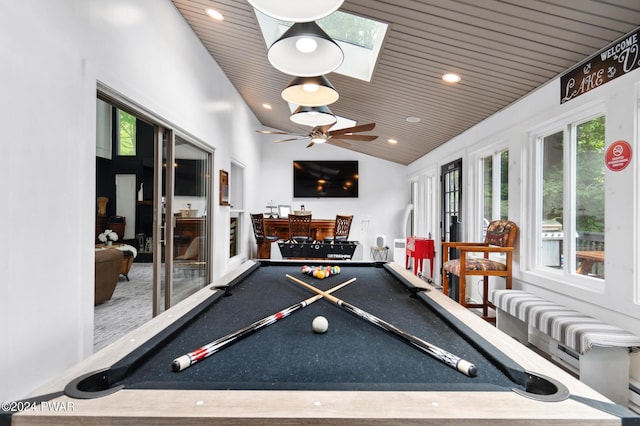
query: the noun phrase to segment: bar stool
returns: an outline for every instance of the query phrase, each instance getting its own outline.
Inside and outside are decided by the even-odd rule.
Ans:
[[[264,216],[263,212],[258,214],[251,214],[251,217],[253,226],[254,234],[258,248],[258,258],[270,258],[270,249],[271,243],[278,240],[280,238],[277,236],[273,236],[265,235]]]
[[[289,230],[289,240],[293,241],[302,242],[306,242],[312,240],[311,235],[311,222],[312,218],[311,214],[300,215],[292,214],[288,214]]]
[[[347,241],[349,236],[350,228],[353,219],[353,215],[336,215],[334,231],[334,234],[335,235],[323,238],[325,243],[334,243],[341,241]]]

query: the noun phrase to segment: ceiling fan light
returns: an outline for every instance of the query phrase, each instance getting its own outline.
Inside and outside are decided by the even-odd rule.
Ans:
[[[326,139],[327,138],[318,136],[319,137],[312,137],[311,140],[314,144],[321,144],[326,142]]]
[[[249,4],[263,13],[274,18],[290,22],[307,22],[317,20],[329,15],[337,10],[345,0],[317,0],[311,1],[289,0],[248,0]]]
[[[344,59],[344,53],[338,44],[333,40],[314,22],[294,23],[278,40],[271,45],[268,51],[268,59],[275,68],[284,73],[296,76],[308,77],[326,74],[335,70],[341,65]],[[299,44],[306,44],[302,40],[312,39],[316,44],[316,48],[312,51],[303,51],[299,49]]]
[[[300,106],[291,114],[290,119],[295,123],[314,127],[321,126],[333,125],[337,121],[336,117],[327,106]]]
[[[281,94],[282,98],[286,101],[296,105],[313,106],[324,106],[332,104],[338,100],[339,94],[326,77],[322,76],[304,77],[297,77],[292,80],[288,87],[283,90]]]

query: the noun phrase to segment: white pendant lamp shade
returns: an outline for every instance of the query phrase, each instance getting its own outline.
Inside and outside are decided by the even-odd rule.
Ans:
[[[267,15],[280,20],[291,22],[308,22],[317,20],[329,15],[337,10],[345,0],[315,0],[311,1],[307,0],[248,0],[249,4],[261,12]]]
[[[309,77],[323,75],[335,70],[343,63],[344,53],[337,43],[330,38],[315,22],[295,23],[277,40],[271,46],[268,51],[268,59],[275,68],[284,73],[296,76]]]
[[[313,106],[318,106],[329,105],[337,101],[339,97],[338,93],[325,76],[316,76],[314,77],[297,77],[282,91],[281,96],[286,101],[296,105]]]
[[[292,114],[290,118],[295,123],[314,127],[317,126],[321,126],[332,125],[338,120],[328,107],[324,106],[311,107],[307,106],[299,106]]]

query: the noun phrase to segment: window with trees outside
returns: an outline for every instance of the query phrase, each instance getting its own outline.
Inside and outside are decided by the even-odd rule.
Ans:
[[[117,154],[120,156],[136,156],[136,117],[124,111],[117,109],[118,133]]]
[[[482,203],[483,216],[482,237],[484,238],[488,224],[493,220],[504,219],[508,219],[508,167],[509,155],[508,150],[503,150],[495,153],[492,155],[481,158],[483,194]]]
[[[564,128],[538,138],[539,149],[541,154],[541,189],[538,202],[540,206],[541,222],[538,259],[539,265],[558,269],[565,273],[601,279],[605,278],[604,261],[604,235],[605,213],[604,192],[605,166],[605,116],[599,116],[568,125]]]

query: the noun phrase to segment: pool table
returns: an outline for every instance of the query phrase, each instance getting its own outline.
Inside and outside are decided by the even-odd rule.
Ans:
[[[225,276],[74,367],[40,390],[47,408],[26,410],[12,415],[12,424],[137,424],[172,425],[181,423],[234,425],[263,424],[340,424],[348,425],[395,424],[541,424],[622,424],[639,420],[630,411],[610,401],[462,307],[395,263],[328,262],[341,267],[339,274],[320,279],[301,273],[302,261],[249,261],[236,271]],[[287,277],[287,273],[324,291],[352,278],[357,279],[332,295],[417,337],[475,364],[478,375],[470,378],[419,349],[412,344],[323,298],[249,335],[178,373],[171,369],[173,359],[314,295]],[[319,315],[329,319],[326,333],[313,333],[311,323]]]

